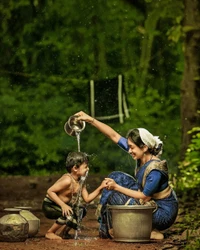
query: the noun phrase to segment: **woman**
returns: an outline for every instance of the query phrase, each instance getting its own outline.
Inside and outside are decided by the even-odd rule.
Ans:
[[[112,226],[111,217],[107,208],[107,204],[112,205],[132,205],[136,204],[141,205],[150,205],[155,207],[153,214],[151,239],[163,240],[164,236],[160,231],[167,229],[173,224],[176,218],[178,210],[178,203],[175,192],[171,188],[168,183],[168,170],[166,161],[161,161],[159,157],[162,153],[162,149],[163,143],[158,137],[154,136],[147,130],[143,128],[132,129],[128,133],[126,138],[123,137],[109,126],[80,111],[76,114],[79,120],[87,121],[124,150],[128,152],[137,163],[135,179],[129,175],[118,171],[111,173],[107,179],[107,189],[104,190],[100,201],[101,206],[100,215],[100,223],[99,234],[101,238],[112,238],[111,232]]]

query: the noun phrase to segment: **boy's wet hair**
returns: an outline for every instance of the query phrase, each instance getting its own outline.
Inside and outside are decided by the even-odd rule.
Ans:
[[[66,168],[69,173],[71,173],[71,168],[72,170],[73,166],[76,166],[78,168],[84,163],[88,163],[89,159],[89,157],[86,153],[80,152],[70,152],[67,157],[66,160]]]

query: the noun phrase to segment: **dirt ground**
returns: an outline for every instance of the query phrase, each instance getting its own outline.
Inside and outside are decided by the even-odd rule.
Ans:
[[[83,220],[81,229],[78,239],[62,240],[47,240],[44,236],[48,228],[52,225],[53,221],[45,218],[41,210],[42,201],[49,186],[53,184],[57,180],[59,176],[43,177],[38,177],[10,176],[8,177],[0,177],[0,218],[7,213],[2,209],[7,208],[12,208],[16,206],[25,206],[32,207],[31,212],[40,219],[40,229],[37,235],[31,238],[29,238],[24,242],[0,242],[0,250],[58,250],[62,249],[74,250],[78,249],[83,250],[87,249],[96,250],[108,249],[111,250],[133,250],[137,249],[143,250],[174,249],[183,249],[184,241],[178,233],[176,225],[165,232],[165,239],[161,241],[152,241],[145,243],[137,243],[119,242],[109,239],[100,239],[98,235],[98,223],[95,216],[95,210],[99,199],[97,198],[93,203],[88,206],[88,211],[86,216]],[[103,178],[98,176],[89,176],[87,182],[89,191],[94,189]],[[75,231],[71,231],[72,236]]]

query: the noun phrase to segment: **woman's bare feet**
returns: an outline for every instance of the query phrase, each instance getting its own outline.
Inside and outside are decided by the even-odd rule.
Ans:
[[[115,238],[114,237],[113,229],[112,228],[108,230],[109,234],[111,238]]]
[[[62,237],[59,236],[54,233],[50,232],[47,232],[45,235],[46,238],[52,240],[62,240]]]
[[[157,230],[153,230],[151,233],[150,239],[157,240],[163,240],[164,239],[164,235],[158,231]]]

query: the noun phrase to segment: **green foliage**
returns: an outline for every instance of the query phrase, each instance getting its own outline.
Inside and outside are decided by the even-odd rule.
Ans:
[[[186,209],[186,213],[184,217],[183,224],[184,225],[185,225],[184,229],[187,230],[187,240],[186,245],[184,249],[189,250],[198,250],[200,246],[200,240],[198,236],[199,235],[198,231],[199,231],[200,224],[199,220],[200,218],[200,214],[199,216],[198,210],[195,209],[195,213],[193,210],[192,212],[190,207],[189,209]]]
[[[137,88],[133,94],[129,96],[129,104],[130,118],[126,118],[124,125],[110,122],[108,124],[120,133],[122,136],[126,136],[129,129],[139,127],[145,127],[155,135],[158,135],[164,143],[164,148],[162,157],[167,159],[171,173],[176,173],[177,169],[177,162],[179,158],[179,150],[178,146],[180,142],[179,106],[179,95],[171,95],[170,99],[160,96],[157,90],[150,89],[146,90],[142,88]],[[104,173],[105,169],[110,171],[113,170],[125,171],[130,174],[134,174],[135,163],[131,157],[110,141],[103,135],[93,127],[88,124],[81,136],[81,147],[83,151],[85,151],[94,156],[91,165],[91,169],[98,168],[100,172]],[[173,117],[173,119],[167,120],[166,117]]]
[[[180,175],[178,179],[178,186],[181,190],[188,189],[193,189],[199,187],[200,183],[200,127],[196,127],[189,131],[189,134],[193,134],[192,139],[190,145],[189,145],[185,155],[185,159],[179,165],[179,167]]]
[[[175,170],[176,163],[179,157],[180,131],[179,107],[180,103],[179,85],[183,69],[182,51],[180,40],[176,44],[168,40],[168,31],[176,24],[174,20],[177,16],[181,16],[181,1],[148,1],[139,7],[135,5],[131,6],[128,2],[112,0],[103,2],[99,0],[95,1],[89,0],[47,1],[9,0],[0,2],[0,14],[3,18],[0,27],[0,68],[1,76],[0,103],[2,110],[0,119],[1,145],[0,151],[1,163],[1,173],[16,174],[33,174],[37,172],[56,171],[63,169],[65,156],[70,150],[77,150],[76,138],[70,137],[65,134],[63,127],[68,117],[81,109],[88,112],[89,108],[89,80],[116,77],[119,73],[124,75],[131,117],[122,125],[113,121],[108,124],[125,136],[128,130],[133,127],[145,127],[155,134],[159,135],[165,144],[164,156],[170,163],[171,169]],[[123,152],[92,127],[88,125],[81,135],[81,149],[94,156],[91,162],[91,171],[102,172],[114,170],[121,170],[133,173],[133,162],[129,155]]]
[[[199,199],[194,197],[191,194],[187,196],[187,200],[183,202],[183,201],[180,197],[179,202],[179,210],[183,212],[178,216],[183,219],[176,221],[178,222],[174,225],[177,229],[178,235],[182,235],[181,239],[182,237],[183,247],[180,249],[191,250],[198,250],[200,246],[200,241],[198,235],[199,235],[200,219],[199,209],[197,204],[199,204]],[[182,203],[183,209],[181,206]]]
[[[11,86],[9,87],[9,82],[2,78],[1,79],[1,96],[0,103],[3,108],[1,115],[1,140],[2,146],[0,150],[1,160],[1,172],[5,171],[11,174],[20,172],[23,174],[29,174],[32,168],[39,170],[42,168],[47,168],[51,170],[58,167],[58,163],[63,162],[63,148],[61,147],[64,135],[65,135],[63,127],[68,117],[82,107],[84,108],[84,106],[78,99],[74,104],[74,100],[72,97],[74,90],[82,92],[83,96],[85,94],[83,89],[84,81],[81,86],[79,82],[68,82],[61,81],[57,78],[50,78],[38,83],[36,85],[31,86],[31,80],[28,85]]]
[[[176,164],[179,158],[179,153],[180,153],[178,145],[180,144],[180,122],[179,107],[180,99],[179,95],[171,94],[170,99],[166,98],[158,93],[158,90],[149,88],[147,89],[139,88],[135,90],[135,93],[129,99],[131,106],[130,110],[131,114],[131,119],[127,122],[126,126],[127,130],[134,127],[142,127],[146,128],[150,131],[155,135],[159,136],[164,143],[163,158],[166,158],[169,164],[170,170],[174,173],[176,172],[177,166]],[[168,119],[170,117],[173,119]]]
[[[199,240],[197,236],[196,240],[190,240],[189,242],[184,249],[187,250],[199,250],[200,246],[200,238]]]

